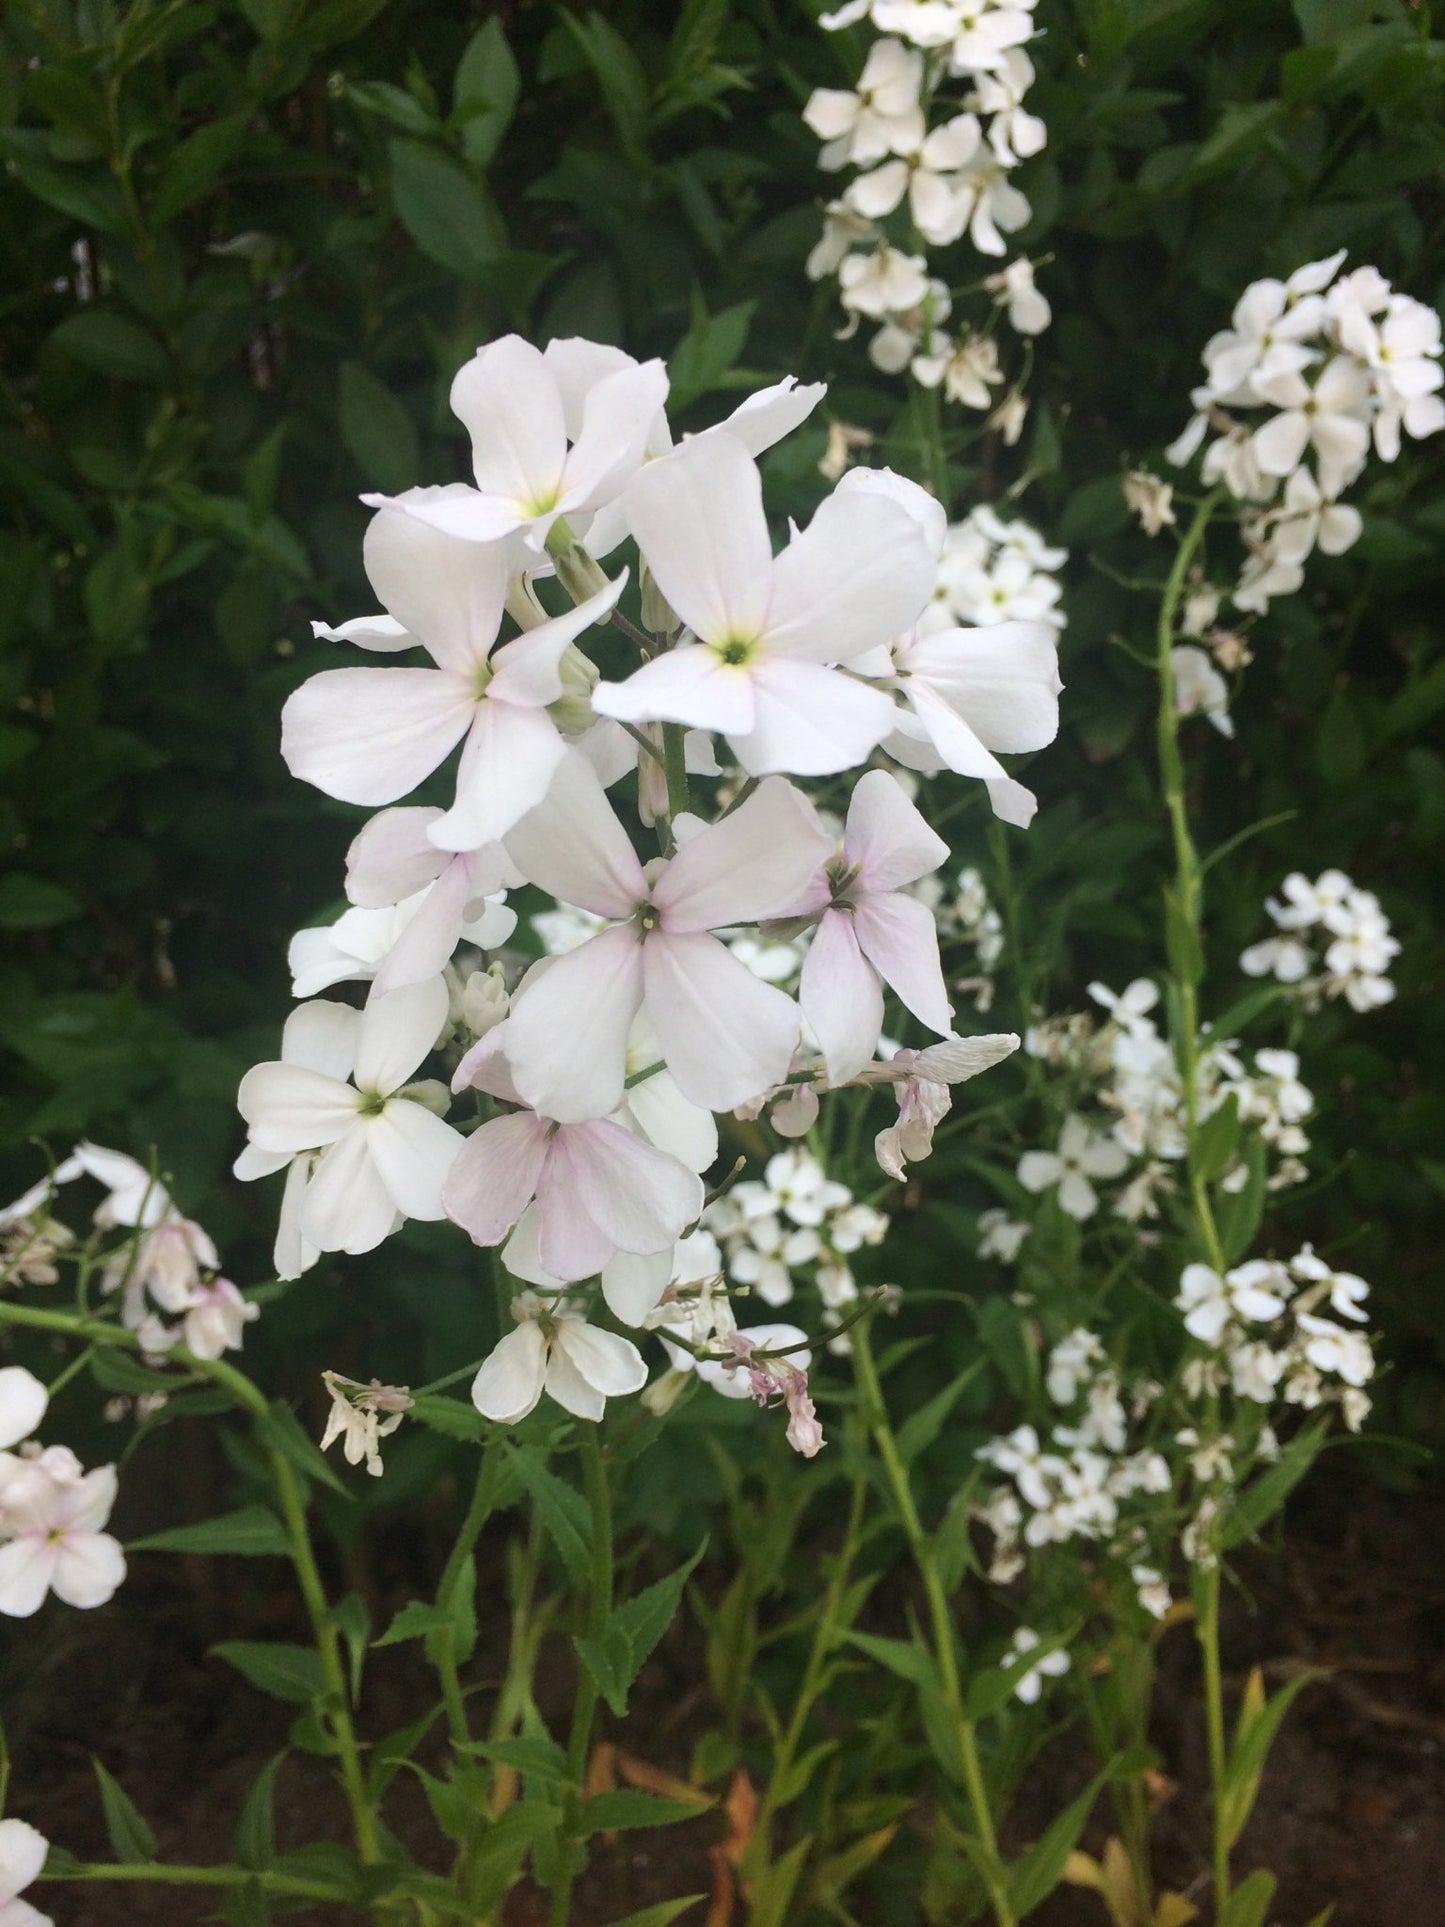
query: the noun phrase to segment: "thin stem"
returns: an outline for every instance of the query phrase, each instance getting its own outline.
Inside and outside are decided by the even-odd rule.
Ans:
[[[667,790],[669,818],[673,818],[689,809],[689,789],[685,758],[685,731],[683,726],[675,723],[663,723],[663,760]]]
[[[977,1833],[984,1878],[998,1927],[1014,1927],[1016,1918],[1009,1900],[993,1820],[972,1723],[966,1716],[952,1619],[945,1590],[932,1556],[932,1545],[921,1523],[905,1467],[889,1423],[866,1324],[859,1325],[851,1349],[864,1413],[885,1471],[903,1528],[925,1589],[936,1660],[944,1702],[952,1722],[957,1750],[957,1763]]]
[[[1197,1635],[1203,1661],[1208,1749],[1213,1796],[1213,1870],[1215,1919],[1223,1921],[1230,1897],[1230,1846],[1223,1818],[1227,1762],[1219,1634],[1220,1571],[1216,1562],[1200,1574],[1200,1595]]]
[[[41,1873],[41,1881],[115,1881],[135,1883],[240,1887],[255,1882],[269,1893],[343,1903],[349,1898],[343,1887],[272,1871],[223,1866],[212,1867],[168,1864],[127,1864],[99,1863],[68,1865],[62,1873]]]
[[[591,1518],[591,1565],[589,1589],[588,1634],[594,1640],[604,1640],[612,1605],[613,1577],[611,1501],[606,1468],[596,1425],[584,1423],[582,1430],[582,1455],[585,1485]],[[590,1669],[581,1667],[568,1744],[568,1778],[574,1790],[569,1794],[563,1828],[565,1842],[558,1881],[552,1892],[549,1927],[568,1927],[571,1889],[577,1868],[571,1837],[575,1835],[589,1755],[598,1694]]]
[[[466,1564],[473,1558],[476,1542],[494,1507],[499,1471],[499,1455],[494,1441],[483,1449],[470,1504],[440,1580],[436,1597],[438,1607],[448,1611]],[[455,1637],[450,1625],[437,1636],[434,1661],[441,1683],[448,1724],[454,1747],[464,1748],[470,1740],[465,1701],[460,1682]]]

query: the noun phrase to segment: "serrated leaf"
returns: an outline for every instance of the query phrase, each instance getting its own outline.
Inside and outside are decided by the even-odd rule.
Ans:
[[[449,1629],[452,1617],[441,1607],[428,1602],[412,1601],[398,1611],[385,1632],[372,1643],[374,1647],[383,1648]]]
[[[1065,1868],[1087,1821],[1106,1775],[1100,1773],[1080,1795],[1055,1817],[1038,1841],[1024,1852],[1010,1867],[1007,1876],[1009,1899],[1016,1914],[1023,1917],[1040,1905],[1063,1879]]]
[[[156,1858],[156,1841],[154,1833],[123,1789],[96,1757],[92,1762],[99,1786],[107,1835],[117,1860],[124,1864],[148,1864]]]
[[[715,1803],[705,1796],[697,1802],[673,1800],[633,1789],[620,1789],[594,1795],[583,1803],[580,1819],[581,1830],[587,1834],[607,1831],[669,1825],[696,1818]]]
[[[684,1565],[611,1612],[601,1642],[578,1638],[575,1644],[610,1706],[619,1717],[625,1715],[628,1690],[677,1610],[685,1584],[705,1550],[706,1540]]]
[[[481,1441],[488,1437],[492,1429],[470,1402],[438,1395],[427,1395],[415,1399],[408,1413],[410,1419],[417,1420],[446,1437],[468,1441]]]
[[[591,1518],[585,1501],[579,1493],[549,1469],[544,1456],[536,1447],[508,1446],[508,1462],[517,1472],[541,1514],[544,1525],[573,1579],[584,1584],[590,1577]]]
[[[473,1743],[467,1750],[494,1763],[513,1768],[525,1777],[550,1786],[565,1787],[571,1783],[567,1758],[561,1747],[549,1739],[538,1735],[517,1737],[507,1740]]]
[[[168,1551],[203,1554],[233,1554],[247,1556],[287,1556],[291,1547],[282,1522],[264,1505],[251,1505],[212,1520],[166,1530],[128,1544],[127,1551]]]
[[[210,1648],[212,1654],[225,1660],[261,1691],[286,1701],[305,1704],[325,1696],[326,1683],[320,1655],[312,1648],[283,1642],[228,1641]]]
[[[280,1400],[272,1400],[265,1419],[256,1419],[256,1429],[263,1442],[278,1452],[306,1477],[320,1482],[341,1497],[350,1501],[352,1494],[321,1453],[317,1444],[303,1428],[291,1407]]]

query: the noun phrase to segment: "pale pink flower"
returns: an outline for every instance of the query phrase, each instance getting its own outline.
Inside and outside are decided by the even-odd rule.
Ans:
[[[733,436],[702,437],[643,469],[627,490],[626,511],[646,562],[664,597],[696,638],[653,659],[620,685],[600,684],[592,697],[596,713],[629,722],[671,721],[724,734],[747,773],[829,774],[862,762],[890,725],[878,693],[835,668],[876,647],[917,618],[933,589],[935,563],[913,518],[892,503],[837,490],[779,556],[773,558],[757,465]]]
[[[798,1009],[789,997],[753,976],[710,931],[784,913],[827,853],[830,842],[802,794],[780,778],[771,778],[730,815],[688,837],[671,859],[643,867],[591,769],[576,756],[563,765],[549,797],[508,839],[509,851],[529,878],[562,900],[615,922],[563,956],[536,965],[513,1000],[506,1048],[518,1088],[526,1102],[561,1122],[608,1116],[622,1102],[629,1034],[644,1004],[662,1056],[684,1097],[708,1110],[725,1110],[784,1080],[798,1033]]]
[[[429,837],[441,850],[475,850],[496,841],[542,796],[567,746],[546,708],[565,693],[560,667],[563,652],[585,628],[606,614],[622,591],[624,576],[571,610],[495,648],[511,572],[505,547],[461,541],[400,512],[410,497],[372,519],[363,546],[368,577],[407,635],[429,652],[436,667],[342,668],[314,675],[288,699],[282,714],[282,753],[292,773],[339,800],[366,805],[393,803],[411,791],[464,740],[452,808],[429,825]]]
[[[116,1498],[116,1469],[109,1465],[86,1473],[64,1448],[53,1448],[39,1459],[10,1461],[0,1482],[0,1531],[10,1542],[0,1547],[0,1615],[27,1618],[37,1611],[50,1589],[66,1603],[83,1609],[101,1605],[110,1598],[125,1576],[125,1560],[119,1543],[103,1531]]]

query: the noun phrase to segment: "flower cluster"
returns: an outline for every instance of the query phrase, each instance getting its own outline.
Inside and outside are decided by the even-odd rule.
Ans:
[[[586,341],[554,341],[543,353],[514,335],[483,347],[454,380],[452,405],[471,435],[474,483],[420,488],[372,502],[363,560],[382,609],[317,634],[400,662],[322,670],[293,693],[283,713],[283,753],[292,771],[335,799],[374,808],[347,856],[348,913],[292,944],[297,995],[277,1059],[249,1071],[238,1094],[249,1137],[236,1169],[246,1179],[285,1171],[276,1270],[296,1277],[326,1252],[368,1252],[408,1219],[453,1221],[517,1278],[516,1323],[477,1375],[475,1403],[499,1423],[516,1423],[545,1393],[584,1418],[646,1380],[633,1342],[590,1322],[600,1301],[620,1324],[641,1329],[677,1283],[680,1245],[703,1217],[705,1175],[718,1159],[718,1114],[772,1112],[781,1129],[806,1132],[823,1092],[854,1081],[894,1084],[911,1156],[922,1156],[951,1084],[1005,1055],[1016,1039],[956,1039],[932,913],[912,892],[949,854],[886,765],[860,775],[839,820],[822,816],[797,779],[837,776],[875,758],[982,779],[998,813],[1026,822],[1033,802],[997,756],[1042,747],[1057,731],[1056,622],[1014,616],[985,629],[938,617],[935,590],[948,537],[942,509],[920,489],[885,470],[854,469],[775,555],[755,457],[806,417],[823,391],[785,383],[747,400],[719,426],[674,446],[662,367]],[[752,1221],[774,1216],[793,1263],[813,1263],[825,1305],[852,1295],[846,1252],[882,1230],[876,1215],[810,1194],[804,1154],[790,1153],[793,1182],[771,1171]],[[517,931],[505,894],[527,884],[554,902],[534,920],[546,955],[498,954]],[[887,994],[940,1044],[879,1060]],[[332,1423],[368,1463],[381,1428],[342,1386]],[[804,1386],[778,1382],[798,1439],[811,1439]],[[619,606],[633,569],[609,558],[634,542],[641,626]],[[792,1287],[784,1262],[764,1286],[757,1241],[758,1293],[775,1303]],[[310,995],[345,982],[365,986],[363,1007]],[[655,855],[637,850],[635,823],[655,839]]]
[[[958,873],[950,896],[942,880],[932,876],[915,885],[915,891],[932,911],[946,958],[952,945],[963,946],[969,953],[968,974],[953,977],[950,988],[971,996],[977,1010],[984,1013],[991,1007],[995,993],[994,972],[1002,957],[1005,943],[1002,918],[992,903],[982,875],[974,866],[967,866]]]
[[[797,1146],[768,1160],[762,1181],[742,1181],[706,1208],[702,1222],[720,1244],[728,1278],[775,1309],[793,1301],[800,1271],[809,1271],[828,1318],[835,1320],[843,1308],[857,1300],[858,1290],[848,1259],[862,1248],[880,1244],[889,1225],[885,1215],[856,1200],[848,1187],[831,1179],[810,1152]]]
[[[1298,871],[1287,875],[1281,887],[1282,901],[1268,898],[1266,908],[1279,933],[1247,948],[1240,957],[1240,969],[1252,977],[1270,976],[1295,990],[1307,1008],[1317,1008],[1324,999],[1344,998],[1357,1013],[1371,1011],[1394,999],[1395,986],[1386,973],[1401,949],[1375,895],[1356,886],[1341,870],[1329,868],[1312,881]]]
[[[25,1367],[0,1368],[0,1615],[27,1618],[37,1612],[50,1590],[67,1604],[86,1609],[107,1602],[125,1577],[125,1559],[119,1543],[103,1530],[115,1502],[117,1483],[114,1465],[86,1472],[74,1454],[65,1446],[41,1447],[33,1437],[50,1404],[47,1389]]]
[[[1231,326],[1212,337],[1203,353],[1207,379],[1193,393],[1194,416],[1167,454],[1178,465],[1187,463],[1212,434],[1201,464],[1206,484],[1221,484],[1246,507],[1239,523],[1248,556],[1231,596],[1236,608],[1257,613],[1302,586],[1304,564],[1315,548],[1330,556],[1348,550],[1362,533],[1359,511],[1340,499],[1364,469],[1371,445],[1383,461],[1398,459],[1402,434],[1419,439],[1445,428],[1440,317],[1431,309],[1394,289],[1377,270],[1366,265],[1342,276],[1345,251],[1303,266],[1285,280],[1263,279],[1248,286],[1234,309]]]
[[[1045,124],[1023,104],[1036,76],[1024,44],[1033,36],[1032,0],[852,0],[820,21],[825,29],[840,29],[866,17],[885,37],[872,42],[855,89],[817,88],[804,107],[804,121],[823,143],[819,164],[824,171],[858,170],[826,211],[824,234],[807,259],[810,278],[837,277],[850,331],[863,319],[879,324],[868,349],[876,365],[894,375],[909,370],[916,381],[964,407],[988,412],[1010,443],[1021,433],[1026,405],[1017,390],[1000,400],[1006,377],[992,325],[1000,311],[1019,335],[1033,337],[1048,328],[1052,314],[1027,258],[1019,256],[981,282],[994,307],[981,326],[949,327],[953,301],[947,282],[931,271],[927,249],[949,249],[966,237],[976,254],[999,261],[1009,252],[1005,237],[1027,226],[1032,209],[1009,175],[1046,145]]]
[[[943,542],[933,599],[923,625],[944,628],[960,624],[979,628],[1020,621],[1046,624],[1057,633],[1065,626],[1058,575],[1068,558],[1068,550],[1049,545],[1040,533],[1022,518],[1004,519],[987,505],[976,506],[961,522],[949,526]]]

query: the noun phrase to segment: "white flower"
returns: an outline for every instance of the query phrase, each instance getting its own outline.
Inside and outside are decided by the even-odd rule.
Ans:
[[[1121,1175],[1128,1165],[1128,1154],[1116,1143],[1093,1130],[1082,1117],[1071,1113],[1064,1122],[1056,1151],[1028,1151],[1021,1157],[1016,1174],[1026,1190],[1037,1193],[1057,1186],[1059,1204],[1066,1213],[1081,1221],[1093,1215],[1098,1207],[1098,1199],[1091,1178],[1109,1179]]]
[[[49,1397],[47,1388],[24,1367],[12,1366],[0,1369],[0,1450],[6,1450],[31,1436],[38,1428],[48,1407]]]
[[[1033,264],[1025,257],[1019,257],[999,272],[986,278],[983,286],[1007,311],[1009,322],[1019,334],[1035,336],[1047,330],[1052,318],[1050,304],[1035,285]]]
[[[18,1896],[37,1879],[45,1864],[49,1843],[36,1828],[17,1818],[0,1819],[0,1927],[55,1927],[51,1917],[43,1914]]]
[[[480,1368],[472,1385],[472,1401],[484,1417],[503,1425],[516,1425],[535,1408],[544,1391],[570,1414],[595,1422],[603,1417],[606,1399],[637,1391],[646,1383],[647,1366],[634,1344],[620,1336],[589,1324],[565,1299],[547,1301],[528,1291],[513,1300],[511,1309],[518,1328],[502,1338]]]
[[[117,1540],[103,1532],[116,1497],[117,1483],[114,1465],[85,1472],[66,1448],[52,1448],[34,1460],[0,1458],[0,1532],[9,1542],[0,1547],[0,1615],[25,1618],[37,1612],[49,1589],[69,1605],[89,1609],[107,1602],[126,1575],[125,1559]]]
[[[1213,664],[1207,652],[1194,645],[1182,644],[1171,650],[1176,714],[1183,716],[1201,712],[1226,738],[1234,735],[1233,723],[1228,713],[1228,685]]]
[[[932,336],[927,352],[916,355],[911,363],[913,376],[926,388],[942,387],[947,398],[959,405],[986,411],[993,404],[989,388],[1003,384],[1004,376],[1000,363],[997,344],[992,338],[973,333],[962,336],[955,342],[942,332]]]
[[[843,258],[838,269],[842,304],[850,312],[880,320],[894,313],[906,312],[921,303],[928,293],[929,282],[925,257],[903,254],[885,243],[868,254],[852,253]]]
[[[1058,1677],[1069,1670],[1070,1662],[1067,1652],[1058,1648],[1033,1661],[1018,1677],[1014,1687],[1015,1695],[1026,1704],[1035,1704],[1040,1698],[1045,1676]],[[1006,1669],[1020,1665],[1041,1646],[1040,1635],[1028,1628],[1020,1627],[1013,1634],[1013,1652],[1005,1655],[1000,1664]]]
[[[831,172],[850,164],[870,168],[889,154],[906,154],[916,151],[924,141],[926,123],[920,101],[924,65],[920,54],[891,39],[881,39],[871,46],[856,90],[816,89],[803,110],[804,123],[826,144],[819,158],[819,167]]]
[[[979,1241],[977,1247],[977,1255],[982,1258],[996,1258],[1005,1263],[1015,1262],[1032,1227],[1026,1222],[1012,1219],[1004,1209],[996,1207],[980,1212],[978,1220]]]
[[[1254,455],[1264,475],[1288,477],[1312,446],[1316,456],[1321,488],[1331,500],[1361,472],[1369,446],[1368,418],[1370,395],[1369,378],[1352,356],[1336,356],[1325,365],[1312,387],[1298,371],[1279,372],[1252,382],[1258,397],[1281,410],[1253,434]]]
[[[1169,1611],[1172,1601],[1170,1589],[1162,1574],[1146,1565],[1133,1565],[1130,1570],[1130,1577],[1136,1588],[1140,1605],[1156,1619],[1163,1619]]]

